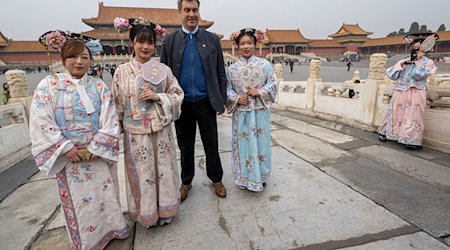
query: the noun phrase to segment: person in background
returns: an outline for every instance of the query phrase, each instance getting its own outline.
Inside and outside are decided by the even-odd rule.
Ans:
[[[100,52],[102,47],[98,40],[93,40],[79,34],[56,31],[50,31],[41,36],[39,40],[47,49],[60,51],[65,72],[47,76],[39,83],[34,92],[30,112],[30,134],[32,146],[32,151],[37,167],[49,176],[56,175],[62,209],[66,222],[66,226],[72,249],[102,249],[113,239],[126,239],[129,235],[129,227],[121,209],[118,196],[118,180],[117,165],[119,150],[119,134],[120,130],[116,107],[111,94],[106,84],[100,79],[87,75],[88,70],[92,62],[92,55]]]
[[[178,10],[182,23],[182,29],[174,32],[167,36],[161,48],[161,62],[169,66],[178,80],[185,93],[180,119],[175,122],[178,143],[181,153],[181,174],[182,184],[180,188],[181,196],[181,202],[187,198],[195,172],[195,160],[194,156],[195,150],[196,127],[198,125],[206,157],[206,169],[207,175],[213,183],[215,194],[219,197],[226,197],[226,190],[222,182],[223,171],[218,149],[217,115],[225,112],[226,88],[227,81],[225,71],[223,55],[219,39],[215,34],[199,28],[200,12],[199,13],[200,0],[178,0]]]
[[[421,149],[425,122],[424,120],[426,107],[427,81],[428,76],[436,72],[436,68],[432,59],[425,56],[425,52],[429,51],[433,47],[424,49],[421,44],[426,38],[429,41],[435,41],[438,37],[432,33],[419,33],[406,36],[405,41],[410,44],[411,52],[411,57],[399,61],[393,66],[386,70],[386,74],[391,80],[395,80],[394,90],[392,96],[385,119],[378,131],[378,136],[380,141],[395,140],[404,145],[410,149]]]
[[[115,18],[117,28],[131,26],[129,36],[134,52],[130,62],[119,65],[114,75],[112,83],[112,90],[124,132],[125,167],[128,205],[128,213],[132,221],[137,221],[147,228],[158,224],[163,225],[171,222],[173,217],[178,213],[180,201],[179,184],[175,140],[171,126],[172,122],[179,118],[184,94],[176,79],[173,75],[169,67],[152,58],[159,43],[165,35],[166,30],[142,18],[131,19]]]
[[[4,105],[8,104],[9,98],[10,100],[9,86],[7,82],[3,83],[1,95],[1,103]]]
[[[256,43],[264,39],[265,33],[248,28],[233,33],[229,39],[237,45],[241,55],[241,58],[229,67],[227,71],[228,84],[227,93],[228,97],[227,106],[228,112],[232,113],[232,154],[231,165],[235,183],[239,188],[258,192],[263,191],[270,175],[272,162],[271,155],[271,130],[270,113],[269,109],[276,97],[276,86],[278,82],[273,67],[267,60],[254,56]]]

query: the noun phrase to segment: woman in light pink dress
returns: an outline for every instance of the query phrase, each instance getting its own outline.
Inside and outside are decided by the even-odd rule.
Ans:
[[[429,51],[433,47],[423,45],[424,40],[430,41],[430,39],[435,41],[438,37],[434,34],[430,33],[423,33],[406,36],[405,40],[411,43],[411,57],[399,61],[393,66],[387,69],[386,73],[389,78],[396,81],[394,87],[392,98],[388,108],[385,120],[378,130],[380,140],[384,141],[389,140],[395,140],[409,148],[414,149],[418,149],[422,148],[422,140],[424,129],[424,120],[426,107],[427,79],[431,74],[435,73],[436,69],[433,60],[425,56],[425,52]]]

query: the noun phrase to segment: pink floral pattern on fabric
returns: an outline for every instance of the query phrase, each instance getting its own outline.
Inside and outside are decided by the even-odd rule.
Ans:
[[[71,196],[70,190],[68,186],[66,172],[64,168],[61,172],[56,175],[61,203],[65,215],[67,226],[68,231],[69,229],[69,235],[71,238],[71,249],[75,249],[77,250],[81,249],[81,238],[79,233],[79,229],[77,219],[75,215],[75,211]]]
[[[56,151],[67,139],[64,138],[57,143],[53,145],[49,148],[46,150],[42,151],[39,155],[35,156],[35,158],[36,166],[39,167],[43,165],[47,160],[53,156]]]
[[[91,164],[87,163],[81,163],[72,167],[69,172],[69,176],[77,183],[84,183],[92,180],[94,177],[95,172]]]

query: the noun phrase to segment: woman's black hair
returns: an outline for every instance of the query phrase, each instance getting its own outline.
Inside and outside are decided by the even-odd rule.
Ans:
[[[257,40],[255,35],[256,31],[256,30],[251,28],[248,28],[240,30],[240,33],[235,40],[236,44],[239,46],[240,39],[245,36],[247,35],[248,36],[252,39],[254,45],[256,45]]]
[[[156,26],[156,25],[152,23],[148,25],[147,24],[145,25],[141,24],[133,25],[133,23],[134,19],[130,19],[130,23],[132,24],[132,27],[129,32],[129,37],[131,42],[134,42],[135,40],[140,41],[148,41],[154,43],[156,42],[156,34],[154,30]]]

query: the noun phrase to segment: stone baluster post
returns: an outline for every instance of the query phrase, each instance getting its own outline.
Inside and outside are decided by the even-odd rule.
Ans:
[[[314,107],[316,90],[315,91],[316,82],[321,82],[320,74],[320,70],[321,64],[320,60],[313,59],[310,63],[310,72],[309,77],[307,80],[307,85],[305,90],[305,94],[307,99],[306,108],[312,111]]]
[[[26,112],[26,117],[29,121],[30,107],[32,98],[29,92],[29,88],[25,78],[25,72],[21,70],[10,70],[5,73],[9,87],[10,95],[9,104],[17,103],[21,103],[24,107]]]
[[[284,81],[283,74],[283,69],[282,65],[278,63],[279,64],[275,64],[274,67],[275,73],[278,81],[277,88],[277,93],[280,93],[281,89],[280,88],[280,82]],[[278,103],[279,94],[277,94],[275,102]]]
[[[370,56],[370,60],[368,78],[363,86],[361,90],[361,120],[367,124],[374,125],[376,117],[376,112],[378,96],[378,90],[380,85],[384,82],[387,60],[387,55],[383,53],[375,53]]]

